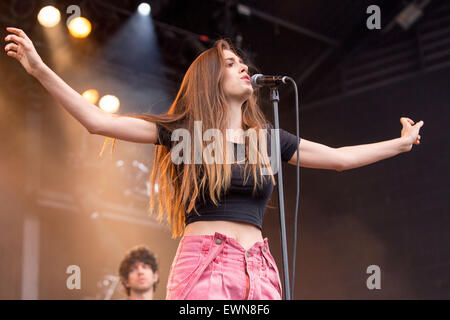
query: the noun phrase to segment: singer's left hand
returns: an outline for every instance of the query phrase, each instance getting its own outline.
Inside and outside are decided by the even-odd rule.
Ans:
[[[399,119],[403,127],[401,131],[401,138],[404,139],[406,147],[405,146],[405,151],[410,151],[412,148],[413,143],[414,144],[419,146],[420,142],[421,137],[419,133],[420,129],[424,124],[424,122],[422,121],[417,122],[414,126],[414,121],[409,118],[403,117]]]

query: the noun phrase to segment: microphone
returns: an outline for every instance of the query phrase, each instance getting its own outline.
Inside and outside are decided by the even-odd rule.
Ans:
[[[286,76],[272,76],[259,74],[255,74],[250,79],[252,86],[257,87],[266,87],[264,86],[271,87],[275,87],[281,84],[286,84],[288,80],[291,80],[291,78]]]

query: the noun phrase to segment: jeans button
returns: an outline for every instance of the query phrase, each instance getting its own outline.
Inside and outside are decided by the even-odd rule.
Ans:
[[[222,241],[220,238],[217,238],[215,242],[216,242],[216,244],[220,245]]]

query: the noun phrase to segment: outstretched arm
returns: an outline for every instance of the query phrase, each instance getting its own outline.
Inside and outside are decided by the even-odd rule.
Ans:
[[[342,170],[346,170],[364,166],[375,162],[395,156],[400,153],[411,151],[413,144],[419,145],[421,137],[419,134],[420,129],[424,123],[422,120],[414,125],[414,121],[408,118],[401,117],[400,121],[403,126],[400,138],[369,144],[344,147],[337,149],[343,159]]]
[[[332,148],[325,145],[306,140],[302,138],[299,146],[300,154],[299,165],[303,167],[341,171],[364,166],[378,161],[392,157],[400,153],[410,151],[413,144],[419,145],[421,137],[418,132],[425,122],[421,121],[416,124],[409,118],[400,118],[403,127],[400,138],[375,143],[337,148]],[[293,165],[297,165],[297,153],[296,151],[288,163]]]
[[[103,111],[88,101],[66,83],[44,63],[36,51],[32,42],[22,30],[10,27],[6,29],[11,33],[5,37],[5,41],[13,41],[5,46],[5,50],[8,56],[12,57],[19,61],[27,72],[36,78],[51,95],[77,120],[91,133],[98,134],[129,141],[143,143],[155,143],[157,140],[157,128],[155,124],[146,120],[123,116],[113,115]]]

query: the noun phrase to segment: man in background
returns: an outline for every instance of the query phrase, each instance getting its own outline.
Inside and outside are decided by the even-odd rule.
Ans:
[[[145,246],[141,245],[133,248],[127,252],[120,264],[119,273],[121,282],[125,289],[128,300],[152,300],[156,289],[157,283],[159,282],[158,265],[155,255]]]

